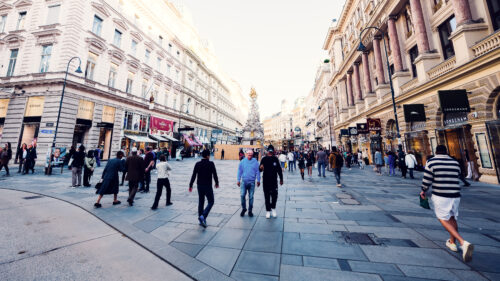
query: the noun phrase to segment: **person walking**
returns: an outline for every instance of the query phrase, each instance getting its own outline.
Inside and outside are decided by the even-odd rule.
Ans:
[[[431,199],[433,202],[435,215],[439,221],[450,235],[450,237],[445,244],[451,251],[457,252],[458,248],[456,244],[456,239],[460,243],[464,262],[469,262],[472,258],[472,253],[474,249],[474,245],[464,239],[459,233],[457,220],[461,194],[460,191],[459,179],[461,171],[459,163],[447,154],[447,148],[443,145],[436,146],[436,156],[428,160],[425,167],[422,183],[422,190],[420,194],[421,198],[425,199],[427,190],[432,187],[432,195]]]
[[[347,152],[345,159],[346,165],[346,167],[350,170],[351,170],[352,160],[352,156],[351,152]]]
[[[31,170],[33,175],[34,171],[34,165],[36,161],[37,156],[36,149],[31,143],[29,146],[28,144],[27,154],[24,163],[24,174],[28,174],[30,169]]]
[[[129,183],[129,196],[127,200],[129,206],[133,206],[135,196],[137,192],[139,187],[139,183],[143,181],[145,172],[145,166],[144,159],[138,155],[138,151],[136,147],[132,147],[131,151],[131,155],[127,157],[126,162],[125,160],[124,174],[127,173],[127,179]]]
[[[405,161],[405,155],[406,157],[404,150],[403,152],[402,147],[403,146],[399,147],[398,158],[398,164],[402,174],[402,178],[406,178],[407,171],[407,167]]]
[[[62,165],[66,166],[69,166],[69,163],[73,155],[76,151],[75,147],[73,146],[71,146],[69,150],[69,151],[64,158],[64,164]],[[70,170],[72,169],[68,167]]]
[[[385,173],[388,174],[389,172],[389,155],[387,151],[386,151],[383,158],[384,162]]]
[[[255,182],[257,179],[257,187],[261,186],[260,185],[260,177],[259,164],[258,160],[253,157],[253,150],[248,150],[246,153],[246,158],[240,161],[237,174],[237,186],[239,186],[241,190],[240,194],[241,200],[242,210],[240,214],[242,218],[247,210],[246,205],[246,195],[248,192],[248,198],[249,202],[248,207],[248,213],[249,217],[253,217],[253,206],[255,186]]]
[[[101,152],[101,150],[98,145],[94,151],[93,150],[95,160],[97,167],[101,167],[101,162],[100,164],[101,156],[100,158]]]
[[[329,154],[328,157],[328,171],[333,171],[333,167],[335,166],[334,162],[335,158],[335,156],[333,152],[333,149],[332,149]]]
[[[225,154],[225,152],[223,148],[221,151],[221,160],[224,160]]]
[[[158,174],[157,183],[157,190],[154,202],[151,208],[152,210],[156,210],[158,206],[162,193],[163,187],[167,188],[166,189],[166,206],[169,206],[173,204],[171,201],[171,189],[169,179],[169,172],[173,168],[168,164],[167,159],[167,155],[164,154],[159,157],[160,162],[157,164],[156,169]]]
[[[364,169],[365,167],[364,159],[363,154],[360,149],[359,151],[358,149],[358,154],[357,152],[358,158],[358,164],[360,169]]]
[[[288,166],[289,172],[293,172],[295,168],[296,171],[295,160],[294,155],[292,151],[289,151],[287,155],[288,162]]]
[[[71,161],[70,159],[70,164],[72,171],[72,187],[77,187],[81,186],[82,180],[82,169],[85,163],[85,148],[82,144],[78,149],[78,151],[73,154],[72,159]]]
[[[94,151],[90,150],[89,150],[84,160],[83,182],[83,186],[88,187],[90,187],[90,180],[93,174],[96,164],[96,160]]]
[[[19,166],[18,173],[20,173],[24,171],[25,159],[26,161],[27,155],[27,147],[26,143],[23,143],[16,154],[16,157],[18,161]]]
[[[415,167],[417,163],[417,161],[413,153],[413,151],[409,151],[407,155],[405,157],[405,163],[409,171],[410,177],[411,179],[415,179],[414,178],[413,172]]]
[[[147,146],[149,147],[146,147],[146,153],[144,157],[145,167],[144,180],[144,184],[143,188],[138,191],[140,192],[149,193],[151,178],[151,170],[153,169],[154,165],[154,154],[152,151],[151,147]]]
[[[278,159],[279,159],[280,165],[282,169],[283,172],[285,169],[285,164],[287,160],[287,157],[284,151],[282,151],[279,156]]]
[[[305,162],[305,158],[303,154],[301,153],[299,153],[298,156],[298,168],[299,168],[302,179],[303,180],[304,180],[304,176]]]
[[[327,154],[324,151],[322,147],[321,147],[319,152],[318,152],[316,156],[318,165],[318,176],[321,177],[321,176],[326,177],[325,172],[325,166],[328,162],[327,158]]]
[[[189,192],[192,192],[193,185],[196,178],[197,178],[197,187],[199,199],[198,206],[198,219],[202,227],[206,228],[207,226],[206,219],[210,211],[214,204],[214,197],[212,185],[212,176],[215,182],[215,188],[219,188],[219,182],[215,165],[210,159],[210,152],[207,150],[203,150],[202,155],[202,159],[195,164],[192,175],[189,185]],[[208,202],[208,203],[205,209],[204,208],[205,196]]]
[[[377,173],[380,177],[382,175],[381,168],[384,164],[382,156],[382,152],[381,154],[380,149],[377,148],[374,156],[375,160],[376,170]]]
[[[314,164],[314,158],[311,151],[309,151],[306,156],[306,165],[308,172],[308,176],[311,177],[312,177],[312,167]]]
[[[344,161],[344,160],[341,154],[338,151],[336,146],[332,147],[332,151],[333,165],[332,164],[334,174],[337,182],[337,187],[342,187],[341,182],[341,169],[343,165]]]
[[[240,149],[239,154],[239,160],[242,161],[245,157],[245,153],[244,155],[243,149]]]
[[[97,201],[94,205],[95,208],[100,208],[103,206],[99,203],[104,195],[111,194],[114,196],[113,205],[117,205],[122,203],[116,199],[119,191],[119,172],[124,170],[124,164],[122,160],[124,154],[122,151],[118,151],[115,158],[108,161],[104,169],[101,179],[101,186],[97,191],[98,197]]]
[[[388,158],[389,172],[389,176],[395,176],[395,172],[396,160],[395,154],[391,151],[389,151],[388,154]]]
[[[283,185],[283,173],[278,160],[274,155],[274,148],[271,144],[268,147],[268,152],[266,156],[262,158],[259,169],[263,172],[263,188],[265,201],[266,213],[266,219],[270,219],[272,211],[272,217],[277,218],[276,206],[278,195],[278,186],[277,177],[279,176],[280,181],[280,185]]]
[[[4,167],[6,171],[6,176],[8,176],[10,175],[8,166],[9,162],[12,158],[12,154],[11,143],[9,142],[7,143],[6,143],[0,155],[0,172]]]

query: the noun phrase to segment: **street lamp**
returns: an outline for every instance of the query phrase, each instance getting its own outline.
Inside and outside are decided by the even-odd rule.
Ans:
[[[364,31],[368,29],[374,29],[380,32],[382,36],[382,40],[384,44],[384,52],[385,50],[387,69],[388,73],[392,99],[393,108],[396,127],[398,142],[398,144],[401,144],[401,136],[400,134],[398,118],[396,109],[395,96],[390,68],[390,67],[386,45],[384,37],[385,37],[385,33],[380,29],[376,27],[372,26],[367,26],[369,27],[366,27],[360,32],[359,39],[360,42],[358,47],[357,50],[358,51],[362,52],[366,50],[366,47],[363,45],[361,37]]]
[[[329,126],[330,142],[330,150],[331,150],[333,145],[333,141],[331,129],[332,123],[331,125],[331,120],[329,107],[327,104],[327,110],[329,122]],[[322,102],[328,100],[332,100],[331,96],[330,98],[325,98],[320,100],[319,102],[318,111],[319,109],[320,111]]]
[[[69,70],[69,67],[73,59],[78,59],[79,63],[78,68],[74,71],[79,74],[83,73],[82,72],[81,67],[81,60],[79,57],[75,56],[70,59],[67,64],[67,68],[65,74],[63,85],[58,112],[57,120],[56,121],[56,126],[52,143],[51,149],[55,148],[56,140],[58,131],[59,123],[61,112],[65,90],[67,82],[67,78]],[[49,171],[51,168],[52,159],[51,155],[52,151],[50,151],[49,155]]]

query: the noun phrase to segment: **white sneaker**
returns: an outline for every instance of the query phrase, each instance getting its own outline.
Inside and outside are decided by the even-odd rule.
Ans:
[[[464,262],[468,262],[471,261],[472,257],[472,253],[474,249],[474,245],[466,241],[465,240],[462,246],[462,253]]]
[[[446,245],[451,251],[456,252],[458,251],[457,245],[455,243],[451,243],[449,239],[446,241]]]
[[[271,214],[268,210],[266,213],[266,219],[270,219],[271,215]]]
[[[337,187],[341,188],[343,186],[341,184],[337,184]]]
[[[277,214],[275,209],[272,209],[272,217],[275,218],[277,217]]]

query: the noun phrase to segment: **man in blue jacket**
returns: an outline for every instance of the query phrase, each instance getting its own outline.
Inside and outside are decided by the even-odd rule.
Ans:
[[[252,213],[254,196],[255,185],[255,181],[257,178],[257,186],[260,186],[260,179],[259,162],[253,156],[253,152],[250,148],[246,153],[246,158],[240,161],[238,170],[237,179],[237,184],[241,189],[241,198],[242,210],[240,214],[242,218],[247,210],[246,205],[246,194],[248,191],[249,203],[248,212],[249,217],[253,217],[253,211]]]

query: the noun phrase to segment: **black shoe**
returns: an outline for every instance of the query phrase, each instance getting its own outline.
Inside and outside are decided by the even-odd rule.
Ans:
[[[129,206],[133,206],[133,201],[129,200],[126,201],[129,203]]]
[[[468,183],[464,183],[464,186],[468,187],[469,186],[472,184]]]
[[[121,201],[117,201],[113,202],[113,205],[117,205],[121,204]]]
[[[200,223],[201,226],[205,228],[207,227],[206,221],[203,216],[203,215],[198,218],[198,219]]]
[[[95,203],[94,206],[96,208],[100,208],[103,206],[99,203]]]
[[[243,209],[240,214],[240,215],[242,218],[245,214],[247,210],[245,209]]]
[[[173,203],[171,202],[167,202],[166,205],[167,206],[173,205]]]
[[[153,207],[152,205],[151,210],[156,210],[158,208],[154,206]]]
[[[254,216],[252,211],[250,210],[248,213],[249,218],[250,217],[253,217]]]

